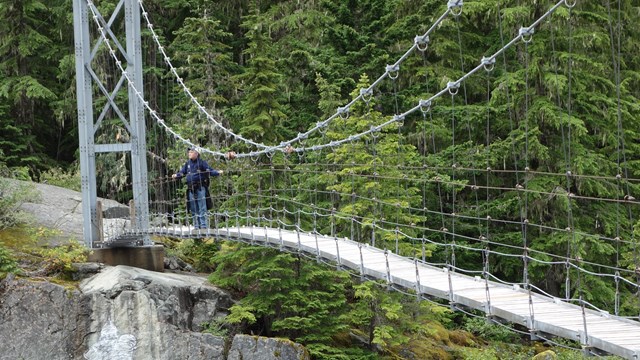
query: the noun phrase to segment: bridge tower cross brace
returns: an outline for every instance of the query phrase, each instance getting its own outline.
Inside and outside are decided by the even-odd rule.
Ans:
[[[108,91],[92,67],[92,62],[103,42],[102,36],[96,41],[92,49],[89,27],[95,13],[105,35],[125,60],[127,75],[139,93],[143,96],[143,88],[140,9],[136,0],[120,0],[107,22],[95,6],[86,0],[73,0],[75,51],[77,105],[82,196],[83,232],[85,245],[93,249],[102,239],[102,226],[99,222],[101,218],[97,212],[96,153],[129,152],[131,159],[131,171],[135,217],[132,221],[132,230],[139,234],[143,234],[143,230],[148,229],[149,221],[146,149],[146,134],[144,112],[144,106],[134,89],[130,85],[123,74],[112,92]],[[129,143],[95,144],[95,136],[110,108],[117,115],[129,133]],[[123,12],[126,36],[126,48],[121,45],[111,27],[116,19]],[[121,111],[115,100],[124,83],[128,96],[128,117]],[[95,105],[93,94],[93,87],[98,88],[106,100],[106,104],[96,119],[94,112]],[[141,239],[144,245],[152,245],[147,235],[143,235]]]

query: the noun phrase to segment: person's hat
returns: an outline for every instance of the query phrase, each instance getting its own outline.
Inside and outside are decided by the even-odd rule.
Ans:
[[[193,151],[197,153],[199,153],[199,151],[200,153],[199,148],[195,147],[188,147],[187,150],[189,151]]]

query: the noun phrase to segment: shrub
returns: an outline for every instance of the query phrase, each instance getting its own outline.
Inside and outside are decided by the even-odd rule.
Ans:
[[[178,244],[175,250],[175,254],[182,259],[193,266],[198,272],[211,272],[215,270],[215,267],[213,266],[212,259],[220,248],[220,242],[198,239],[189,239],[183,241]]]
[[[85,246],[76,240],[72,240],[67,245],[51,248],[43,249],[39,251],[44,258],[44,266],[46,274],[51,274],[60,273],[67,274],[73,271],[72,263],[86,262],[88,249]]]
[[[24,223],[27,215],[24,212],[20,211],[20,206],[27,201],[37,201],[38,195],[33,186],[0,178],[0,230],[12,227]]]
[[[490,322],[483,318],[478,318],[474,317],[469,319],[464,325],[464,329],[478,336],[487,340],[509,343],[517,342],[518,336],[516,333],[507,328]]]
[[[19,269],[16,262],[13,258],[11,252],[7,249],[0,245],[0,280],[5,278],[9,273],[16,273]]]
[[[66,171],[63,169],[58,167],[56,168],[52,168],[44,172],[40,176],[40,182],[49,184],[76,191],[81,191],[81,181],[79,172],[79,168],[71,168]]]

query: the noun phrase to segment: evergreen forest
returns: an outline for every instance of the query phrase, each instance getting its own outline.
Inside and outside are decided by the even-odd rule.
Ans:
[[[364,132],[420,104],[420,110],[358,141],[298,156],[281,153],[253,158],[253,169],[239,168],[212,192],[225,194],[217,205],[222,211],[243,212],[266,206],[244,194],[281,188],[314,189],[291,196],[281,190],[278,200],[313,211],[314,206],[336,212],[305,227],[367,243],[374,240],[400,254],[495,275],[506,281],[530,283],[552,296],[588,302],[599,308],[638,319],[640,304],[640,274],[640,102],[640,4],[635,0],[576,0],[575,8],[563,5],[536,27],[529,41],[521,41],[458,86],[456,96],[446,94],[430,104],[421,103],[480,64],[555,5],[557,1],[465,0],[460,15],[447,17],[427,39],[420,38],[448,8],[446,0],[144,0],[145,10],[174,67],[201,106],[228,128],[248,139],[273,146],[295,137],[333,115],[368,87],[416,41],[421,45],[365,100],[351,106],[347,117],[341,112],[319,136],[303,140],[305,146],[325,144]],[[305,345],[314,359],[422,358],[495,358],[520,351],[510,347],[521,336],[429,302],[387,291],[385,284],[356,281],[343,272],[297,255],[227,243],[185,241],[173,250],[195,263],[199,271],[210,273],[211,281],[241,297],[224,324],[209,324],[211,332],[244,331],[290,339]],[[0,177],[26,179],[80,189],[79,144],[72,3],[67,0],[4,0],[0,8]],[[144,94],[149,103],[176,132],[205,148],[241,153],[254,150],[213,126],[170,74],[150,30],[143,25]],[[147,113],[149,161],[153,176],[167,176],[184,162],[185,145],[161,132]],[[118,155],[109,155],[97,161],[98,196],[129,201],[130,163]],[[119,85],[120,73],[108,51],[96,51],[97,76],[112,88]],[[126,130],[109,111],[96,138],[104,142],[126,140]],[[397,240],[399,232],[414,239],[425,235],[408,223],[438,230],[428,236],[437,243],[459,242],[456,249]],[[522,248],[541,255],[546,263],[522,264]],[[115,11],[118,1],[92,1],[103,15]],[[502,342],[505,347],[482,352],[481,337]],[[8,209],[0,209],[0,229],[16,225],[6,217]],[[375,223],[398,224],[396,233],[379,230]],[[511,255],[488,260],[489,250]],[[291,224],[302,221],[284,214],[282,221]],[[524,350],[511,358],[530,358],[531,353]],[[106,100],[97,100],[98,115]],[[369,197],[354,196],[364,189]],[[113,29],[125,27],[116,19]],[[576,265],[589,273],[572,271]]]

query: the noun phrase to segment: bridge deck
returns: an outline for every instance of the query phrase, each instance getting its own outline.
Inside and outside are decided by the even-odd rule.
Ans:
[[[408,289],[414,289],[421,294],[446,299],[451,303],[483,311],[489,316],[527,327],[534,334],[549,334],[577,341],[588,349],[598,350],[630,359],[640,359],[640,323],[586,308],[584,317],[582,307],[564,302],[558,299],[531,293],[517,286],[512,286],[452,272],[391,253],[346,239],[263,227],[241,227],[218,229],[191,230],[185,227],[169,228],[151,228],[148,233],[185,237],[213,237],[300,251],[335,262],[342,267],[352,269],[369,278],[381,279]]]

